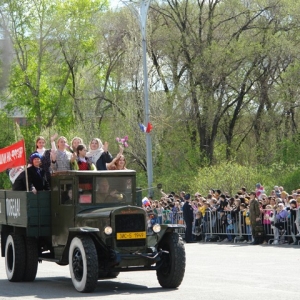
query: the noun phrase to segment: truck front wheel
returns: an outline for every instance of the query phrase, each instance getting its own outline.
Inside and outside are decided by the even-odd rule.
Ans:
[[[14,282],[18,282],[23,280],[25,270],[26,256],[26,251],[24,239],[21,235],[11,233],[7,238],[5,246],[5,267],[8,280]]]
[[[185,261],[186,261],[184,245],[182,239],[177,233],[173,232],[174,233],[167,234],[163,237],[160,243],[158,248],[166,251],[169,253],[162,253],[162,264],[157,271],[157,278],[160,285],[164,288],[177,288],[181,283],[184,276],[185,270]]]
[[[72,239],[69,250],[69,267],[72,280],[74,286],[77,291],[82,292],[92,292],[95,288],[97,283],[98,277],[98,258],[96,249],[93,240],[88,236],[79,236]]]

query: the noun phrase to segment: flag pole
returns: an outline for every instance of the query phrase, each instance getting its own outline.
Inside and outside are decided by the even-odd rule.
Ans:
[[[29,189],[28,177],[27,168],[27,163],[25,166],[25,171],[26,185],[26,190],[28,193]]]
[[[146,31],[147,15],[151,0],[141,0],[136,3],[139,4],[139,9],[135,6],[133,2],[124,0],[121,0],[131,11],[137,19],[139,23],[142,37],[142,51],[143,65],[144,87],[144,94],[145,116],[145,123],[147,127],[150,120],[149,98],[148,91],[148,75],[147,62],[146,39]],[[150,130],[148,133],[146,130],[146,154],[147,166],[148,188],[149,192],[148,193],[149,196],[153,196],[153,191],[152,187],[153,183],[153,174],[152,151],[152,144]]]
[[[25,159],[25,172],[26,186],[26,190],[28,193],[29,189],[28,177],[27,168],[27,164],[26,153],[25,142],[23,138],[23,144]]]

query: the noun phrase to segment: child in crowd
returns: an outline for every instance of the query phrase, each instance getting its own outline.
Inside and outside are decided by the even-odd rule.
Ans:
[[[263,215],[262,213],[263,218],[262,223],[264,227],[264,233],[265,239],[263,243],[263,244],[267,244],[269,239],[268,236],[269,235],[271,234],[271,222],[274,212],[271,205],[267,205],[265,209],[264,211],[263,209]]]
[[[227,241],[231,242],[233,241],[234,225],[231,213],[229,211],[227,214],[227,225],[226,227],[227,239],[223,240],[224,242]]]

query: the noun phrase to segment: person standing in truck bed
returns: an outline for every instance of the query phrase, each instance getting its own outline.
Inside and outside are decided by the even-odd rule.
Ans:
[[[57,150],[55,151],[51,151],[51,166],[53,171],[66,171],[71,170],[71,163],[73,163],[76,157],[76,154],[68,151],[66,151],[67,143],[67,139],[62,136],[58,138],[57,145]]]
[[[38,136],[35,142],[36,149],[34,152],[29,155],[33,155],[31,154],[36,153],[40,154],[41,158],[41,166],[43,170],[44,170],[46,174],[47,180],[49,183],[50,185],[51,177],[50,167],[51,165],[51,161],[50,157],[51,149],[47,149],[45,148],[46,142],[45,138],[41,136]],[[53,134],[55,135],[51,136],[51,146],[57,136],[57,134]],[[28,167],[30,167],[31,166],[30,159],[29,157],[29,163]],[[53,150],[55,151],[56,149],[55,142],[54,145]]]
[[[85,145],[83,144],[79,144],[76,149],[77,157],[74,161],[73,164],[73,169],[76,170],[82,170],[80,171],[89,170],[97,170],[96,167],[88,157],[86,157],[87,150]]]
[[[45,172],[41,167],[40,169],[41,163],[41,157],[39,153],[33,153],[30,157],[30,161],[32,165],[31,167],[27,168],[29,190],[33,192],[34,193],[38,192],[36,191],[50,190],[50,188]]]
[[[26,178],[25,174],[24,167],[15,167],[17,168],[7,169],[7,171],[6,171],[8,175],[12,185],[12,190],[15,191],[26,191]]]

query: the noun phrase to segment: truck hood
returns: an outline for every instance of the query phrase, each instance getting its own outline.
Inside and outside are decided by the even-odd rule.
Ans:
[[[137,215],[135,214],[143,215],[146,213],[142,208],[133,206],[119,206],[121,207],[105,208],[98,208],[92,207],[84,210],[78,213],[76,217],[76,227],[82,227],[97,228],[101,230],[107,226],[114,226],[114,220],[115,218],[111,215],[123,215],[125,219],[132,215]],[[145,220],[145,218],[142,219]]]
[[[118,213],[118,211],[122,212],[122,214],[142,213],[145,211],[141,208],[133,206],[118,206],[120,207],[100,208],[96,208],[94,207],[83,210],[81,212],[77,213],[77,217],[80,218],[108,218],[113,213]]]

